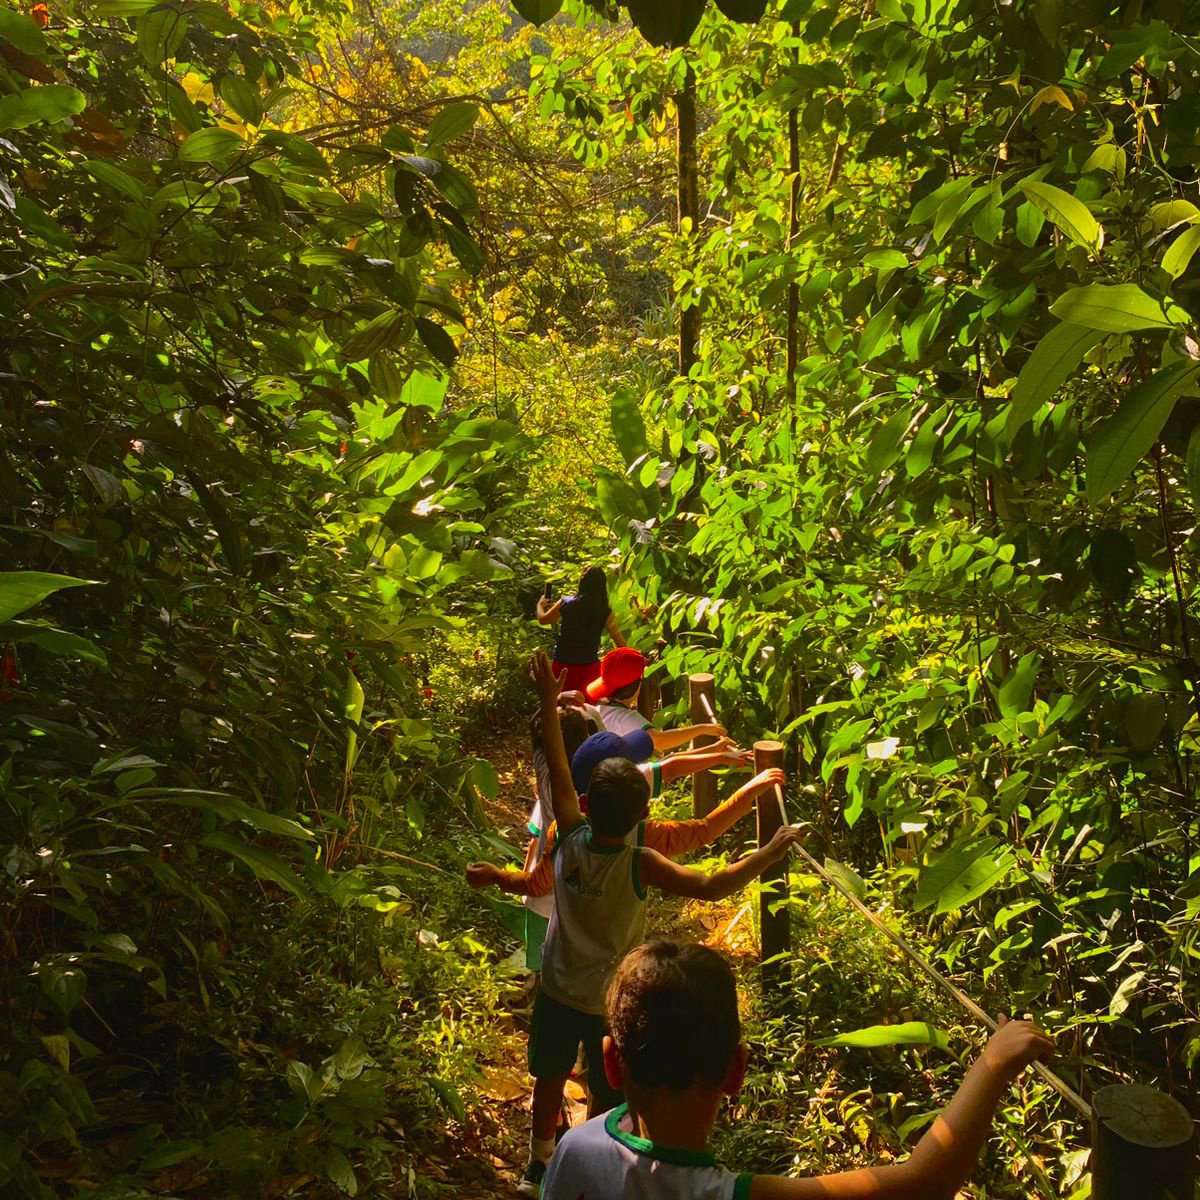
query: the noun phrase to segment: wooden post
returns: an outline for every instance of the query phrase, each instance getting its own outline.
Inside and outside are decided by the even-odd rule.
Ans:
[[[790,409],[787,420],[787,428],[793,432],[798,422],[796,411],[799,338],[798,329],[799,301],[799,283],[794,278],[788,287],[787,300],[786,352],[786,394]],[[800,183],[800,168],[798,106],[793,105],[788,111],[788,137],[790,186],[788,226],[786,248],[790,253],[799,231]],[[793,66],[798,66],[799,58],[800,27],[798,22],[792,25],[793,48],[792,53]]]
[[[645,676],[638,698],[637,711],[646,719],[652,722],[661,704],[661,694],[658,671],[654,671]],[[657,652],[652,651],[647,657],[647,664],[657,662],[664,643],[660,640],[656,648]]]
[[[691,724],[709,724],[715,721],[715,692],[714,675],[707,673],[699,673],[688,676]],[[693,775],[693,813],[696,818],[704,817],[716,807],[716,781],[709,771]],[[693,745],[696,749],[711,744],[717,739],[709,736],[695,738]]]
[[[651,722],[660,707],[660,689],[657,674],[649,674],[644,680],[639,695],[637,707],[638,713]]]
[[[1184,1106],[1166,1094],[1144,1085],[1110,1085],[1097,1090],[1092,1097],[1092,1200],[1193,1200],[1196,1179],[1195,1125]]]
[[[776,991],[783,977],[786,964],[782,961],[768,963],[769,960],[790,950],[790,927],[788,910],[784,906],[772,913],[769,908],[786,894],[787,861],[785,860],[761,877],[760,912],[762,978],[764,994]],[[786,823],[782,793],[771,790],[760,795],[756,802],[757,838],[759,847],[767,845],[778,829]],[[754,744],[754,764],[756,773],[771,768],[784,766],[785,747],[777,741],[759,741]]]
[[[660,701],[660,706],[671,707],[677,702],[677,681],[672,675],[660,673],[659,679]],[[661,660],[662,654],[666,650],[667,642],[660,638],[656,644],[657,657]]]
[[[690,63],[685,66],[684,88],[674,95],[678,118],[677,139],[677,227],[682,231],[685,221],[690,223],[690,238],[697,238],[699,230],[699,203],[697,157],[696,76]],[[700,308],[696,303],[684,309],[681,296],[676,298],[680,306],[679,325],[678,371],[685,379],[696,360],[700,331]]]

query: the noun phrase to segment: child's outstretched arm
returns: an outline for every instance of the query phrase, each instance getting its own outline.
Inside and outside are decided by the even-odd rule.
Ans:
[[[700,724],[665,730],[650,727],[645,731],[650,735],[656,751],[663,752],[688,743],[701,736],[724,737],[726,733],[726,728],[716,722],[708,724]]]
[[[605,627],[615,647],[624,647],[628,644],[619,627],[614,614],[610,613],[605,623]]]
[[[731,739],[726,737],[715,743],[693,751],[681,752],[660,760],[658,764],[663,783],[669,783],[681,778],[711,769],[751,765],[754,752],[737,748]]]
[[[786,774],[776,767],[757,775],[705,817],[679,821],[646,821],[644,836],[646,846],[669,858],[675,858],[713,842],[750,812],[755,797],[777,785],[783,786],[786,782]]]
[[[583,819],[571,775],[560,724],[557,702],[566,674],[556,678],[551,664],[544,652],[537,652],[531,661],[531,675],[540,700],[543,750],[549,772],[551,785],[551,801],[555,819],[563,836],[575,827]]]
[[[466,869],[467,882],[476,889],[495,885],[508,894],[538,897],[550,894],[553,890],[553,861],[547,857],[542,859],[532,871],[526,870],[503,869],[490,863],[482,862],[470,864]]]
[[[1054,1048],[1050,1039],[1029,1021],[1002,1021],[1002,1025],[968,1072],[956,1095],[921,1139],[910,1158],[895,1165],[800,1180],[769,1176],[755,1176],[750,1189],[750,1200],[953,1200],[970,1174],[989,1133],[995,1111],[1006,1090],[1024,1068],[1037,1059],[1049,1059]]]
[[[646,848],[641,851],[639,865],[642,882],[670,894],[709,901],[722,899],[736,892],[786,856],[791,847],[804,839],[805,831],[789,826],[783,826],[768,845],[758,849],[738,862],[710,875],[674,863],[656,851]]]

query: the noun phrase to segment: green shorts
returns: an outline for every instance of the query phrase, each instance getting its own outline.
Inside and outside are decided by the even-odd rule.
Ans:
[[[527,970],[540,973],[542,964],[542,949],[548,929],[548,919],[526,907],[525,912],[525,924],[526,964]]]
[[[603,1015],[585,1013],[554,1000],[539,987],[535,1000],[531,1022],[528,1059],[529,1072],[536,1079],[568,1076],[575,1064],[579,1047],[582,1042],[588,1066],[588,1085],[596,1104],[596,1112],[606,1111],[622,1102],[624,1096],[609,1085],[604,1073],[602,1043],[605,1032],[605,1021]]]

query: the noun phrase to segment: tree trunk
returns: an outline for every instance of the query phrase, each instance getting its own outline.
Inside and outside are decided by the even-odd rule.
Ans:
[[[686,230],[689,237],[695,237],[699,223],[699,207],[697,165],[696,82],[693,68],[688,64],[683,89],[674,97],[678,116],[677,148],[677,229],[682,234]],[[678,295],[679,313],[679,374],[686,377],[696,360],[700,329],[700,310],[698,305],[684,307],[684,298]]]

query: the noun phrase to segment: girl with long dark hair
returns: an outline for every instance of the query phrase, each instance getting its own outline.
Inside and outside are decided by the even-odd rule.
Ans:
[[[584,571],[576,594],[553,601],[547,596],[540,597],[537,606],[537,620],[544,625],[559,624],[553,657],[555,675],[567,670],[565,690],[582,690],[600,675],[599,652],[601,638],[606,629],[616,646],[623,647],[626,643],[612,613],[608,598],[605,570],[594,564]]]

